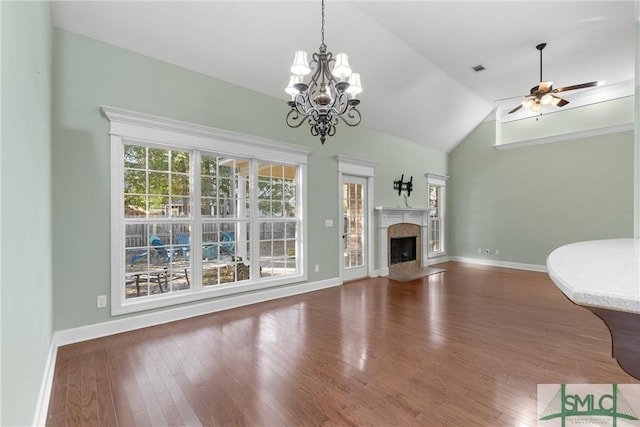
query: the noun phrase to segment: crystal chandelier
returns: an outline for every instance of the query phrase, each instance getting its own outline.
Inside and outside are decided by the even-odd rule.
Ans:
[[[359,73],[353,73],[348,63],[348,57],[346,53],[338,53],[334,59],[332,52],[328,52],[324,40],[324,27],[325,23],[324,0],[322,0],[322,12],[321,43],[318,53],[313,53],[312,62],[308,63],[306,51],[297,51],[291,69],[292,74],[288,85],[285,90],[292,98],[287,103],[291,108],[286,117],[286,122],[289,127],[294,128],[300,127],[308,118],[308,123],[311,127],[310,131],[313,136],[320,136],[320,140],[323,145],[327,136],[335,136],[338,117],[349,126],[357,126],[361,120],[361,115],[356,106],[361,102],[356,97],[362,90]],[[304,76],[314,71],[308,84],[304,82]]]

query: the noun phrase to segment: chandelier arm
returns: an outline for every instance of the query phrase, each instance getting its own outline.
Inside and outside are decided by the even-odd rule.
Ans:
[[[305,99],[296,99],[294,104],[294,108],[303,116],[307,116],[310,109],[307,105]]]
[[[349,99],[348,93],[341,92],[336,94],[332,108],[335,113],[340,116],[346,112],[349,105],[348,103]]]
[[[310,110],[312,107],[309,105],[308,100],[303,94],[297,94],[294,99],[294,105],[291,107],[296,109],[301,115],[306,116],[308,115]]]
[[[361,120],[361,114],[358,109],[354,106],[348,110],[348,111],[345,118],[345,115],[339,115],[338,117],[347,125],[351,127],[354,127],[360,124]]]
[[[313,61],[317,65],[311,78],[308,88],[304,94],[304,97],[307,103],[309,109],[312,108],[318,108],[315,100],[319,92],[319,82],[323,68],[320,54],[314,52],[313,57]]]
[[[306,116],[302,115],[294,108],[292,108],[289,112],[286,117],[286,123],[289,127],[293,128],[297,128],[301,126],[305,121]]]

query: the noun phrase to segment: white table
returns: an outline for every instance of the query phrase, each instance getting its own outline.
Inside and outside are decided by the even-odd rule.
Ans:
[[[547,259],[547,264],[549,275],[558,288],[573,302],[590,310],[604,321],[610,330],[612,338],[612,354],[622,368],[633,377],[640,379],[640,239],[612,239],[574,243],[560,247],[552,252]]]

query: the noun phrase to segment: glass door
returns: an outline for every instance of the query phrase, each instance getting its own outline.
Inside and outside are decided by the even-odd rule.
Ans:
[[[366,178],[346,175],[344,175],[342,188],[343,200],[343,229],[342,233],[343,251],[343,280],[352,280],[358,278],[367,276],[367,238],[367,182]]]

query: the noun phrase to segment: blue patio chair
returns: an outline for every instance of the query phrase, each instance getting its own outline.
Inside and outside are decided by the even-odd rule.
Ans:
[[[167,247],[159,237],[155,235],[150,236],[150,243],[155,251],[157,256],[164,260],[168,264],[171,262],[172,256],[171,252],[167,248]],[[165,291],[162,285],[164,279],[165,288],[168,288],[168,283],[167,272],[168,268],[165,268],[163,272],[156,273],[160,291],[163,292]],[[184,268],[184,272],[187,283],[190,287],[190,280],[189,282],[188,272],[186,268]],[[188,241],[188,236],[185,235],[187,239]]]
[[[222,254],[229,255],[234,255],[235,243],[234,232],[229,232],[219,231],[220,239],[218,242],[212,241],[203,241],[203,259],[211,260],[212,259],[218,259]]]
[[[148,254],[148,251],[146,250],[141,250],[134,252],[131,257],[130,264],[133,266],[139,259],[146,258]]]
[[[167,247],[158,236],[152,235],[150,238],[150,243],[153,247],[157,256],[158,256],[167,262],[171,261],[171,255],[167,249]]]
[[[190,253],[190,240],[188,235],[184,233],[182,233],[177,235],[177,242],[179,246],[179,250],[178,250],[180,254],[183,258],[188,258]]]
[[[233,255],[235,247],[235,232],[227,232],[221,231],[220,234],[222,238],[221,239],[220,250],[224,253],[229,255]]]
[[[208,260],[216,259],[219,257],[220,249],[219,243],[211,241],[203,241],[202,258]]]

